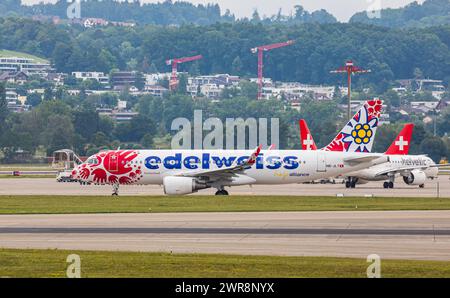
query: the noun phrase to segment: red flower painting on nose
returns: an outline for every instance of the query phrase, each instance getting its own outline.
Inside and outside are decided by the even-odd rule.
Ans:
[[[98,184],[132,184],[138,181],[142,175],[142,171],[135,160],[139,153],[133,150],[117,150],[115,151],[102,152],[94,156],[95,160],[91,160],[90,162],[84,164],[80,167],[79,174],[82,179],[86,179]]]
[[[125,176],[124,176],[120,178],[119,181],[120,184],[131,184],[132,182],[133,181],[129,178]]]
[[[80,170],[80,176],[82,179],[86,179],[90,176],[90,172],[89,169],[85,168],[84,168]]]
[[[110,177],[109,175],[108,182],[111,184],[116,184],[118,183],[118,179],[117,176],[113,175],[111,175]]]
[[[107,180],[107,176],[106,172],[102,169],[99,168],[99,169],[94,170],[92,173],[93,177],[93,181],[96,183],[105,183]]]

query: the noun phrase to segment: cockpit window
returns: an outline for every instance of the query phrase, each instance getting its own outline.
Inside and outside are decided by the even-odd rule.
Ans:
[[[87,162],[89,164],[97,164],[98,162],[97,158],[96,157],[92,157],[88,159]]]

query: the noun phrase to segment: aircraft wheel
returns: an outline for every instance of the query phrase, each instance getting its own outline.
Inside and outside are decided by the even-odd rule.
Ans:
[[[219,190],[214,194],[217,196],[226,196],[230,194],[225,190]]]
[[[389,183],[388,182],[384,182],[383,185],[384,189],[390,188],[389,187]]]
[[[350,188],[351,187],[351,183],[348,181],[346,181],[345,184],[346,188]]]
[[[426,185],[423,184],[419,185],[419,188],[424,188],[425,186]]]
[[[394,187],[394,183],[393,182],[389,182],[388,185],[390,189],[393,189]]]

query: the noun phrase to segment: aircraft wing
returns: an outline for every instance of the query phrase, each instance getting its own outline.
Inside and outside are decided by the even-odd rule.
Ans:
[[[437,164],[431,165],[428,167],[450,167],[450,163],[446,163],[448,164]]]
[[[198,171],[194,171],[179,173],[175,176],[192,177],[227,177],[234,176],[240,172],[250,168],[256,163],[256,159],[258,156],[262,148],[261,144],[260,146],[256,148],[249,158],[243,164],[235,165],[230,167],[208,170]]]
[[[375,176],[379,176],[391,174],[391,175],[394,174],[394,175],[398,173],[407,172],[414,170],[426,170],[427,168],[434,167],[446,167],[450,165],[448,164],[433,164],[435,165],[411,166],[405,166],[400,168],[396,168],[394,169],[381,171],[375,174]]]
[[[385,155],[381,154],[375,154],[373,155],[357,156],[349,157],[344,159],[344,162],[349,164],[354,165],[365,163],[369,163],[371,162],[374,164],[372,165],[384,163],[388,161],[388,159]]]

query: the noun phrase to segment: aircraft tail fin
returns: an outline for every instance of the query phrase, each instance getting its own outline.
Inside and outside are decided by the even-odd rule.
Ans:
[[[406,155],[409,153],[409,149],[412,137],[413,130],[414,128],[414,124],[409,123],[411,124],[405,124],[405,125],[394,141],[388,149],[385,154],[392,155]]]
[[[299,119],[300,133],[300,139],[302,150],[317,150],[317,147],[315,142],[312,136],[305,120],[301,119],[300,121]]]
[[[324,150],[329,151],[352,152],[371,152],[382,108],[383,102],[379,99],[373,99],[365,102],[361,108],[339,133],[330,144],[325,147]]]

